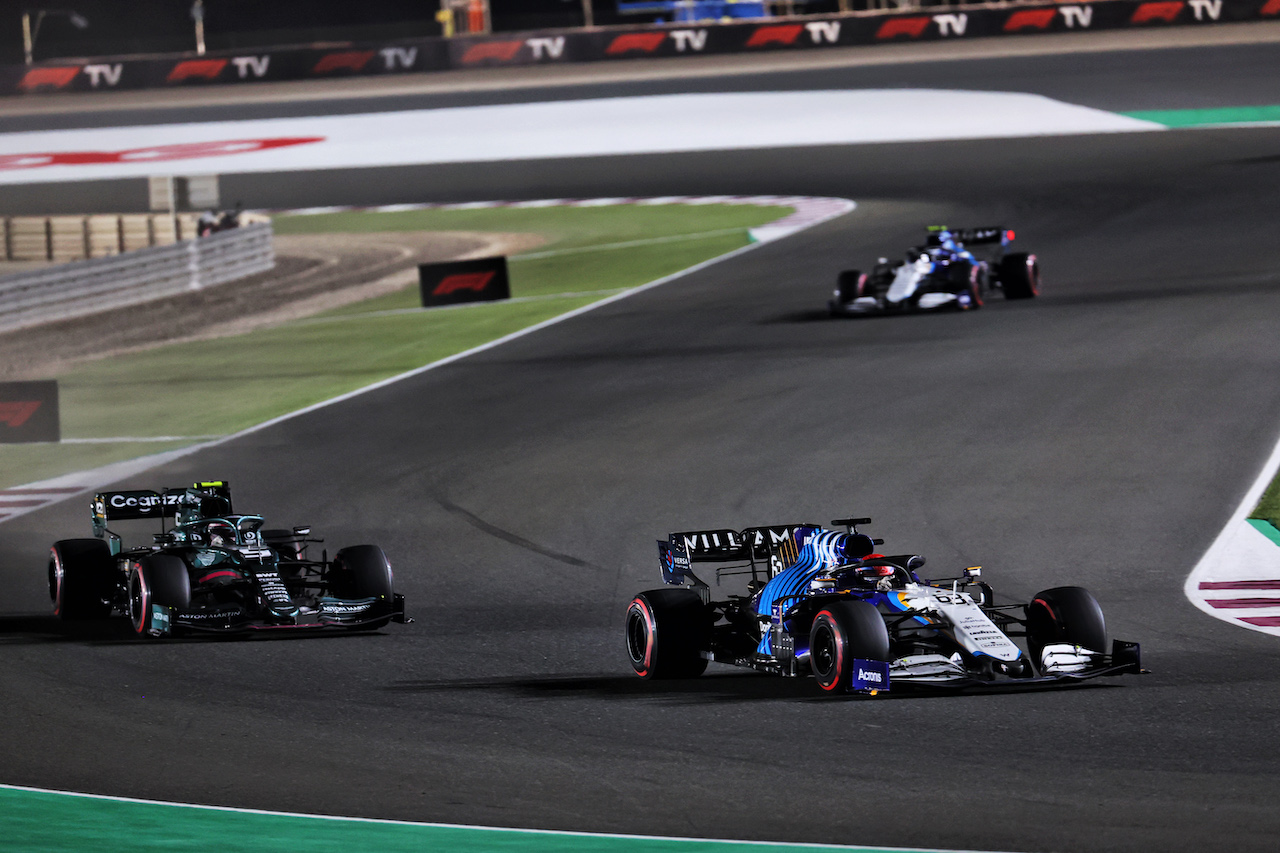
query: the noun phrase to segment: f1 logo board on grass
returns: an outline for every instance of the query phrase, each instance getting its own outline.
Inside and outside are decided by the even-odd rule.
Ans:
[[[9,382],[0,383],[0,443],[60,442],[60,425],[57,381],[41,381]]]
[[[472,302],[510,299],[510,292],[506,256],[499,256],[472,260],[419,265],[420,290],[423,308]]]

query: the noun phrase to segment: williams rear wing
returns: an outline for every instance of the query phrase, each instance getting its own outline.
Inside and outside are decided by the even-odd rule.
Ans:
[[[658,541],[659,556],[664,583],[704,585],[692,571],[693,563],[733,564],[744,571],[738,572],[717,568],[717,579],[726,574],[751,574],[754,580],[761,573],[766,579],[783,567],[779,557],[779,548],[785,549],[788,542],[794,551],[797,531],[818,529],[818,525],[806,524],[792,524],[751,527],[742,530],[718,529],[669,533],[668,541]]]
[[[819,528],[816,524],[790,524],[750,527],[739,531],[724,529],[671,533],[667,539],[672,545],[682,547],[692,562],[727,562],[761,560],[768,559],[773,549],[783,542],[794,539],[796,530]]]
[[[944,226],[928,226],[926,230],[931,234],[943,231],[948,231],[953,239],[967,247],[983,245],[1005,245],[1014,239],[1014,232],[1001,226],[982,227],[957,229]]]
[[[716,581],[725,575],[750,574],[753,580],[769,579],[798,559],[799,550],[812,533],[826,529],[820,525],[810,523],[760,526],[741,530],[719,529],[670,533],[667,541],[657,541],[664,584],[690,583],[696,586],[706,586],[692,571],[694,563],[734,564],[716,569]],[[870,524],[871,518],[851,517],[832,520],[832,526],[845,528],[850,534],[856,534],[858,525]],[[883,544],[883,539],[870,539],[873,545]]]

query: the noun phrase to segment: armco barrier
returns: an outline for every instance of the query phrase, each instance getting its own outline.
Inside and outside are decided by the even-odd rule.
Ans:
[[[480,37],[430,38],[386,44],[333,47],[292,47],[212,55],[46,62],[36,66],[0,66],[0,95],[52,91],[92,91],[434,71],[472,67],[567,63],[653,57],[735,53],[1062,32],[1280,19],[1280,0],[1100,0],[1096,2],[958,6],[909,14],[850,14],[780,19],[767,22],[700,25],[696,24],[515,33]],[[0,168],[21,168],[26,164],[0,158]]]
[[[260,222],[195,239],[133,251],[111,257],[72,262],[30,272],[0,277],[0,332],[126,306],[226,282],[271,269],[275,264],[271,222]]]

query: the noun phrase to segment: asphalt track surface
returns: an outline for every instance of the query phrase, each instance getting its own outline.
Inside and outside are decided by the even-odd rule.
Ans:
[[[261,509],[273,524],[312,524],[333,547],[372,540],[386,548],[416,623],[358,637],[142,644],[109,626],[64,627],[49,616],[42,569],[50,540],[89,532],[82,499],[0,525],[1,779],[11,784],[268,809],[503,826],[796,841],[1014,850],[1273,850],[1280,833],[1277,710],[1280,705],[1280,645],[1202,615],[1182,596],[1182,582],[1254,479],[1280,430],[1280,278],[1275,269],[1275,223],[1280,217],[1280,128],[1251,129],[785,150],[224,178],[224,192],[259,207],[515,197],[765,193],[838,195],[859,200],[856,213],[501,347],[191,456],[130,484],[165,485],[214,476],[231,479],[243,509]],[[698,681],[647,684],[630,675],[620,627],[631,594],[659,585],[653,540],[672,530],[869,514],[892,552],[922,552],[937,575],[980,563],[999,596],[1014,600],[1065,582],[1091,587],[1103,603],[1111,636],[1141,641],[1149,674],[1058,691],[822,702],[809,685],[716,667]],[[1062,57],[1002,59],[725,80],[724,88],[916,85],[1019,89],[1113,110],[1280,103],[1280,46],[1256,45]],[[846,321],[819,319],[835,271],[909,244],[924,223],[1008,224],[1043,263],[1047,289],[1035,303],[992,303],[978,313]],[[122,199],[135,189],[95,184],[81,198]]]

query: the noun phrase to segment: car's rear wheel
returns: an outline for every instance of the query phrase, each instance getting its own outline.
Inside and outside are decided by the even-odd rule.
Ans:
[[[866,274],[856,269],[839,272],[837,283],[837,297],[840,303],[847,304],[864,295],[867,278]]]
[[[394,601],[394,582],[391,566],[383,550],[378,545],[364,544],[341,549],[335,556],[329,574],[330,592],[339,599],[357,600],[373,598],[378,600],[372,614],[385,614],[383,618],[354,627],[364,631],[383,627],[391,620]]]
[[[999,267],[999,280],[1006,299],[1026,299],[1038,296],[1040,288],[1040,271],[1035,254],[1021,253],[1007,254],[1001,259]]]
[[[635,673],[643,678],[686,678],[701,675],[707,667],[711,621],[710,611],[697,593],[691,590],[671,588],[647,591],[636,596],[629,605],[626,618],[626,640],[629,659]]]
[[[821,692],[828,695],[847,692],[852,684],[852,674],[855,659],[889,661],[889,637],[883,618],[873,605],[863,601],[834,601],[821,609],[815,616],[810,632],[809,660],[814,677]]]
[[[171,628],[156,619],[155,607],[159,606],[176,610],[186,609],[190,602],[190,577],[185,563],[177,557],[166,554],[153,554],[141,558],[132,566],[129,576],[129,615],[135,633],[141,636],[156,636],[168,632]]]
[[[1036,594],[1027,607],[1027,641],[1031,659],[1039,667],[1044,647],[1052,643],[1070,643],[1098,653],[1106,652],[1106,630],[1102,609],[1092,594],[1085,588],[1070,586],[1044,590]]]
[[[48,569],[49,594],[53,603],[55,615],[64,620],[100,618],[110,615],[115,566],[108,544],[100,539],[59,540],[51,548]]]

